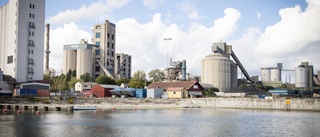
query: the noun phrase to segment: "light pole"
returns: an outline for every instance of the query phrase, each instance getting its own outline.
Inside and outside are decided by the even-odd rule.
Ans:
[[[169,52],[169,46],[168,48],[169,44],[169,41],[173,39],[171,38],[164,38],[164,41],[167,41],[167,81],[169,81],[169,69],[168,65],[169,66],[168,60],[169,60],[168,58],[169,54],[168,56]]]

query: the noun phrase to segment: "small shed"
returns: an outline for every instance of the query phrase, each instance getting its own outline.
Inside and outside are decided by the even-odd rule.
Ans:
[[[164,92],[162,88],[148,88],[147,91],[147,98],[161,98],[161,96],[162,96]]]
[[[168,95],[168,98],[184,98],[188,97],[188,91],[183,87],[175,87],[173,88],[168,88],[166,91]]]
[[[116,85],[109,85],[103,84],[99,84],[93,87],[92,88],[90,91],[90,95],[93,95],[91,96],[99,98],[106,97],[110,97],[113,95],[110,92],[110,90],[113,90],[115,88],[120,88],[120,86]]]

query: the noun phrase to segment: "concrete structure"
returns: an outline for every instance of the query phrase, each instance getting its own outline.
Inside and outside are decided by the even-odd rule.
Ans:
[[[299,66],[295,68],[295,87],[298,88],[311,88],[315,86],[314,84],[313,71],[313,66],[308,64],[308,62],[301,62],[301,66],[300,64]]]
[[[269,67],[261,68],[261,81],[265,87],[266,86],[278,87],[282,85],[281,75],[282,69],[282,63],[278,63],[277,66],[278,67]]]
[[[92,77],[93,71],[93,66],[95,62],[93,51],[93,49],[97,47],[96,45],[91,44],[87,44],[87,42],[83,40],[81,40],[80,44],[64,45],[64,50],[63,59],[64,57],[63,64],[63,72],[64,74],[68,73],[69,69],[74,70],[76,70],[76,77],[79,79],[82,74],[89,73]]]
[[[104,24],[94,25],[93,28],[93,43],[98,46],[96,50],[94,50],[95,56],[95,58],[97,62],[94,66],[95,68],[93,73],[96,79],[99,75],[114,75],[115,73],[115,63],[116,57],[115,59],[116,51],[116,25],[106,20]],[[108,72],[104,69],[106,68],[109,72]],[[101,68],[103,69],[101,71],[100,67]]]
[[[91,90],[93,86],[94,88],[94,86],[98,84],[94,82],[77,82],[75,85],[75,91],[79,91],[82,92],[84,90]]]
[[[220,43],[213,43],[212,49],[212,53],[208,55],[203,59],[201,63],[202,73],[201,78],[201,82],[204,83],[212,84],[213,86],[218,88],[220,92],[224,92],[232,88],[238,87],[237,86],[237,65],[231,60],[230,59],[230,54],[234,58],[239,66],[242,66],[240,62],[237,58],[232,50],[232,46],[230,45],[225,45],[227,44],[222,42]],[[247,73],[243,67],[241,67],[243,72],[245,72],[245,74],[248,80],[252,81]]]
[[[169,65],[167,69],[165,69],[165,72],[164,70],[166,76],[165,76],[167,79],[167,81],[177,80],[178,81],[183,81],[187,80],[186,65],[186,60],[178,61],[172,61],[172,59],[170,59]]]
[[[45,9],[45,0],[8,0],[10,2],[0,7],[0,68],[3,70],[4,74],[9,75],[16,79],[17,82],[24,82],[28,81],[41,80],[43,79],[44,48],[44,41]]]
[[[132,66],[131,61],[132,63],[131,57],[132,56],[127,54],[121,53],[116,53],[115,71],[115,75],[117,79],[125,78],[127,79],[131,79],[131,74]]]

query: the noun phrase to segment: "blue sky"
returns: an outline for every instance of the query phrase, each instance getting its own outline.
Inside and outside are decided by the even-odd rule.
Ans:
[[[133,59],[133,73],[137,70],[142,70],[147,73],[151,70],[157,68],[163,69],[166,65],[166,43],[162,40],[166,37],[172,37],[173,39],[169,44],[169,56],[175,60],[187,59],[187,71],[192,75],[201,75],[201,60],[210,53],[212,42],[224,41],[232,45],[234,51],[250,75],[260,75],[260,68],[265,67],[274,67],[279,62],[284,63],[284,68],[293,69],[299,65],[301,61],[306,61],[315,66],[315,71],[320,71],[319,53],[320,49],[320,29],[319,25],[320,21],[320,2],[316,0],[209,0],[89,0],[46,0],[46,22],[51,24],[50,38],[51,52],[51,60],[50,65],[59,73],[62,68],[61,64],[62,60],[62,47],[66,44],[76,44],[82,39],[91,40],[91,27],[93,24],[102,23],[107,19],[117,25],[116,44],[116,52],[122,52],[132,55]],[[284,72],[283,77],[290,75],[294,75]]]

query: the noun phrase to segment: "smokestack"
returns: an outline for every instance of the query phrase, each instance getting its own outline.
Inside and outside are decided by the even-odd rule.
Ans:
[[[49,62],[49,56],[50,52],[49,47],[49,34],[50,34],[49,32],[50,28],[50,24],[46,24],[46,43],[45,58],[45,74],[50,75]]]

